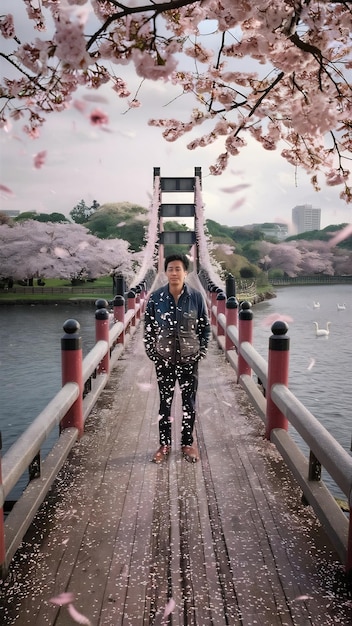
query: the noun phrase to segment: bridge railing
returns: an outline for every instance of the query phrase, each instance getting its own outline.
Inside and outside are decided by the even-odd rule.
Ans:
[[[81,339],[79,335],[79,323],[75,320],[67,320],[64,325],[65,335],[61,338],[62,358],[62,388],[3,456],[0,469],[0,570],[1,578],[5,578],[10,563],[58,473],[66,460],[69,453],[83,432],[85,421],[107,383],[112,369],[132,336],[144,312],[147,296],[144,282],[127,293],[127,306],[123,296],[117,295],[113,302],[113,314],[108,312],[108,302],[104,300],[96,300],[96,344],[86,357],[82,359]],[[5,517],[4,510],[9,494],[28,469],[29,483]],[[43,461],[41,458],[41,448],[56,427],[59,427],[59,437]]]
[[[249,302],[243,302],[240,308],[235,296],[226,297],[224,291],[210,283],[207,298],[213,334],[237,376],[237,381],[245,390],[251,403],[266,426],[266,438],[274,443],[303,492],[303,501],[311,505],[335,548],[347,572],[352,572],[352,458],[323,426],[313,414],[300,402],[288,388],[289,339],[287,335],[288,327],[286,323],[278,321],[271,326],[273,334],[269,339],[268,362],[252,346],[253,313]],[[349,514],[345,515],[337,501],[321,478],[322,468],[326,470],[346,498],[349,506]],[[298,432],[308,447],[310,456],[305,456],[287,431],[289,423]]]
[[[352,458],[292,393],[287,386],[289,346],[286,322],[275,322],[269,342],[268,361],[258,354],[252,344],[253,328],[253,313],[249,302],[243,302],[240,309],[235,295],[227,296],[220,287],[209,285],[207,296],[213,334],[236,374],[238,383],[244,388],[251,402],[266,426],[266,437],[275,444],[301,488],[305,499],[313,508],[323,525],[347,571],[352,571],[351,493],[352,483]],[[70,451],[82,433],[86,419],[109,378],[110,372],[142,317],[146,302],[146,292],[137,288],[127,293],[127,307],[123,296],[115,296],[113,315],[108,313],[106,300],[97,301],[96,322],[96,345],[80,363],[79,329],[75,320],[68,320],[64,326],[65,334],[62,340],[64,386],[4,456],[2,464],[2,484],[0,480],[0,508],[2,509],[8,495],[25,471],[29,470],[29,484],[6,518],[0,514],[0,559],[1,575],[5,576],[10,562]],[[321,468],[326,469],[347,499],[350,507],[349,517],[345,515],[321,478]],[[52,431],[59,424],[60,437],[42,463],[40,457],[41,447]],[[304,455],[287,432],[290,422],[309,447],[309,459]],[[68,368],[65,372],[65,351],[71,352]],[[78,355],[72,355],[76,348]],[[72,373],[72,363],[76,364]]]

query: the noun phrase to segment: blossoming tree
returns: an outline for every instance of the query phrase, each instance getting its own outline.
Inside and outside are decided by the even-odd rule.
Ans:
[[[50,111],[61,111],[71,104],[75,92],[81,85],[93,90],[108,82],[119,98],[127,98],[131,108],[141,104],[118,74],[118,65],[132,63],[140,79],[165,80],[179,86],[182,94],[194,96],[189,119],[153,119],[149,123],[161,128],[166,140],[173,141],[186,133],[193,133],[188,146],[190,150],[222,139],[223,150],[211,168],[211,174],[220,175],[228,164],[230,157],[239,154],[250,135],[268,150],[279,149],[283,158],[295,166],[304,168],[309,174],[314,188],[319,189],[320,175],[325,175],[327,185],[341,185],[341,198],[348,202],[352,201],[348,164],[352,146],[351,38],[352,24],[352,2],[348,0],[203,0],[196,2],[185,0],[147,0],[139,2],[104,0],[24,0],[28,18],[38,33],[30,41],[20,40],[18,25],[11,14],[1,16],[0,31],[11,49],[0,54],[8,66],[0,85],[0,91],[3,104],[0,112],[2,128],[6,128],[11,119],[22,119],[25,132],[35,138]],[[97,108],[90,121],[95,124],[106,124],[106,115]],[[45,154],[40,153],[36,167],[41,167]],[[204,35],[204,25],[210,26]]]
[[[29,220],[12,226],[5,224],[0,225],[0,278],[29,279],[42,277],[71,279],[79,277],[84,278],[95,278],[108,274],[121,273],[130,281],[134,275],[135,267],[138,262],[138,256],[131,253],[128,248],[128,242],[118,239],[103,240],[94,236],[84,227],[78,224],[54,223],[44,223],[33,220]]]

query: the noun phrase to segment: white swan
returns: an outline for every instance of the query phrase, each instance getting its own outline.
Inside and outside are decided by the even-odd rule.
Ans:
[[[320,303],[318,301],[314,301],[313,304],[313,308],[320,308]]]
[[[346,308],[346,307],[345,303],[341,304],[337,304],[337,309],[340,310],[345,310]]]
[[[328,336],[330,331],[329,332],[330,321],[328,321],[326,327],[326,329],[320,329],[317,322],[313,322],[316,328],[316,336]]]

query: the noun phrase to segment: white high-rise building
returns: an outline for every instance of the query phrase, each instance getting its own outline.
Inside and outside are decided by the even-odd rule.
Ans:
[[[297,206],[292,209],[292,222],[293,226],[294,234],[299,234],[308,231],[316,230],[320,230],[321,216],[321,208],[314,208],[310,205],[306,204]]]

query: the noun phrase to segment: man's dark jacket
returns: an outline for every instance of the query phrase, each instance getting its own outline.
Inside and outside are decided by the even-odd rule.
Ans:
[[[146,352],[149,358],[154,361],[163,358],[171,362],[178,362],[182,363],[196,361],[205,356],[210,336],[210,325],[205,302],[201,293],[185,284],[177,303],[169,290],[168,284],[151,293],[146,307],[144,323],[144,339]],[[167,352],[160,352],[166,341],[168,343]]]

